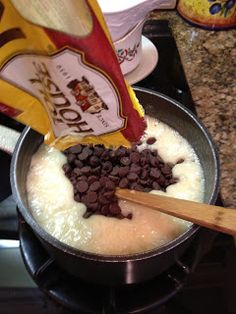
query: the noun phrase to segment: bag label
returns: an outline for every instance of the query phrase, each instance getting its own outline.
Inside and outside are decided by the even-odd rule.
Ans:
[[[125,127],[125,119],[119,115],[120,109],[120,104],[118,95],[110,80],[105,74],[86,62],[82,53],[75,52],[67,48],[51,56],[46,56],[30,54],[19,55],[14,57],[5,64],[0,73],[1,77],[5,80],[29,93],[41,101],[51,118],[54,133],[57,137],[66,135],[70,133],[83,133],[83,136],[88,135],[99,135],[116,131]]]

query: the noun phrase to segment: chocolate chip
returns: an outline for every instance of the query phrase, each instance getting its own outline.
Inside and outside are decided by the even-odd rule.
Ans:
[[[78,159],[81,161],[85,161],[88,157],[89,156],[88,153],[87,153],[83,151],[78,155]]]
[[[174,164],[169,162],[167,164],[171,169],[171,171],[174,166]]]
[[[141,156],[146,157],[150,155],[151,153],[151,151],[150,150],[146,148],[147,149],[142,150],[141,152]]]
[[[130,158],[125,156],[123,157],[121,157],[120,161],[122,165],[127,166],[129,166],[131,162]]]
[[[74,199],[76,202],[80,202],[81,200],[79,193],[78,193],[74,195]]]
[[[123,167],[120,167],[119,170],[119,176],[122,177],[126,176],[129,172],[129,167],[127,166]]]
[[[148,145],[151,145],[155,143],[156,142],[156,138],[155,137],[151,137],[147,139],[146,142]]]
[[[89,202],[88,201],[86,193],[85,195],[84,193],[81,197],[81,202],[87,206],[88,206]]]
[[[161,172],[165,175],[171,174],[172,173],[172,169],[166,164],[164,164],[161,168]]]
[[[145,156],[144,156],[140,158],[140,165],[143,166],[147,164],[148,160]]]
[[[93,175],[92,175],[88,177],[88,183],[90,186],[91,188],[91,185],[95,182],[99,180],[97,176]]]
[[[111,150],[109,152],[111,162],[112,161],[114,161],[116,156],[115,155],[115,151]]]
[[[78,168],[74,168],[73,171],[74,174],[75,172],[76,176],[80,176],[81,174],[81,170]]]
[[[97,166],[97,167],[92,169],[92,173],[95,175],[99,175],[101,170],[101,166]]]
[[[158,182],[154,181],[153,180],[152,187],[154,190],[160,190],[161,188]]]
[[[115,166],[112,170],[110,174],[113,176],[115,176],[119,175],[119,169],[120,167],[119,166]]]
[[[147,169],[143,169],[141,175],[141,179],[145,180],[146,179],[148,178],[149,174],[148,175],[148,170]]]
[[[87,194],[87,199],[89,203],[95,203],[97,201],[97,197],[98,197],[96,192],[92,191],[89,191]]]
[[[112,163],[110,161],[106,161],[103,165],[102,168],[104,171],[109,172],[113,169]]]
[[[62,167],[62,168],[65,173],[69,173],[72,169],[70,165],[68,164],[64,164]]]
[[[82,168],[84,164],[83,163],[81,160],[77,159],[74,160],[74,165],[79,168]]]
[[[73,179],[73,176],[70,180],[73,185],[76,185],[77,183],[77,181],[75,177]]]
[[[144,187],[142,185],[138,184],[135,186],[135,190],[138,191],[144,191]]]
[[[81,181],[85,181],[86,183],[87,179],[87,176],[83,175],[80,176],[76,178],[78,179],[76,180]]]
[[[133,214],[132,213],[128,213],[130,214],[127,214],[126,218],[128,219],[132,219]]]
[[[91,156],[89,160],[89,164],[93,167],[97,167],[100,163],[100,161],[98,157],[93,155],[94,156]]]
[[[110,190],[115,190],[115,186],[114,182],[113,182],[110,180],[109,180],[105,182],[105,189]]]
[[[119,187],[122,188],[127,188],[129,184],[129,180],[126,178],[122,178],[119,183]]]
[[[132,163],[139,163],[140,159],[140,155],[139,152],[132,152],[130,155],[130,159]]]
[[[77,190],[81,193],[83,193],[88,190],[88,183],[85,181],[79,181],[76,186]]]
[[[79,145],[76,145],[72,147],[71,146],[68,150],[70,153],[77,154],[81,153],[82,149],[83,148],[81,144],[77,144]]]
[[[150,162],[153,167],[157,167],[159,163],[158,157],[157,159],[155,156],[151,156],[150,158]]]
[[[133,173],[129,173],[127,176],[127,179],[130,181],[136,181],[138,179],[138,175],[137,174],[132,172]]]
[[[158,153],[156,149],[154,150],[152,150],[152,156],[157,157],[158,155]]]
[[[108,204],[110,203],[108,199],[102,195],[100,194],[98,197],[98,201],[103,205]]]
[[[135,182],[132,182],[130,185],[130,189],[135,190],[136,190],[136,189],[138,186],[139,185]]]
[[[141,174],[140,173],[142,169],[139,165],[135,164],[132,164],[130,168],[130,172],[133,172],[137,174]]]
[[[119,184],[120,178],[116,176],[108,175],[110,176],[108,176],[111,181],[115,183],[116,186]]]
[[[103,176],[99,179],[99,181],[101,185],[101,186],[105,186],[106,182],[111,180],[107,177]]]
[[[180,181],[179,180],[178,178],[172,178],[169,180],[169,184],[174,184]]]
[[[110,204],[109,208],[110,212],[114,215],[116,215],[120,213],[121,213],[121,209],[119,205],[115,203],[111,203],[113,204]]]
[[[156,179],[160,177],[161,173],[160,170],[159,170],[156,168],[152,168],[151,167],[150,176]]]
[[[63,165],[63,171],[73,185],[75,201],[84,203],[87,209],[83,216],[87,218],[94,214],[104,215],[110,217],[115,217],[119,219],[132,218],[132,213],[125,216],[121,211],[115,193],[116,187],[133,189],[141,191],[150,192],[152,189],[165,191],[166,187],[177,182],[178,179],[172,177],[172,169],[174,165],[165,163],[159,155],[157,150],[145,149],[139,152],[136,145],[132,144],[131,148],[126,148],[122,146],[115,150],[105,148],[104,145],[94,145],[96,146],[86,145],[76,146],[75,149],[70,148],[65,151],[67,158],[67,164]],[[151,142],[150,137],[147,141]]]
[[[143,191],[148,193],[149,192],[153,189],[152,188],[146,187],[145,187]]]
[[[68,163],[70,163],[70,164],[74,162],[76,158],[76,155],[74,154],[68,154],[67,159]]]
[[[124,147],[120,147],[116,150],[115,155],[115,156],[120,157],[118,158],[125,156],[126,154],[126,148]]]
[[[88,156],[91,156],[93,153],[93,148],[90,146],[85,146],[82,151],[82,152]]]
[[[91,167],[89,166],[85,166],[80,169],[81,173],[87,176],[91,174]]]
[[[96,181],[92,183],[91,184],[89,188],[90,191],[98,191],[100,189],[101,185],[99,181]]]
[[[143,185],[143,186],[147,186],[149,183],[149,179],[144,179],[146,180],[142,179],[144,180],[140,179],[139,183]]]
[[[103,145],[99,146],[101,145],[97,145],[95,146],[94,147],[94,155],[98,157],[100,157],[102,154],[104,150],[104,146]]]
[[[109,155],[109,150],[105,149],[107,150],[104,150],[100,157],[101,159],[106,161],[109,160],[110,154]]]
[[[99,205],[98,202],[93,202],[95,203],[90,203],[89,206],[89,210],[93,212],[95,212],[99,209]]]
[[[157,179],[157,183],[158,181],[159,185],[163,186],[165,184],[165,180],[166,181],[164,176],[162,175],[160,175]]]
[[[109,204],[108,204],[101,206],[101,207],[100,211],[101,209],[101,214],[107,216],[109,215]]]
[[[115,197],[115,188],[114,190],[110,190],[106,192],[103,193],[103,196],[107,198],[108,200],[112,200],[113,199],[114,201]]]
[[[83,218],[87,218],[86,219],[90,217],[93,213],[91,211],[87,211],[83,214]]]

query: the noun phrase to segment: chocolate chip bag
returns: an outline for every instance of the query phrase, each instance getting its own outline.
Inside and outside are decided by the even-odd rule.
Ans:
[[[11,0],[0,0],[0,111],[22,123],[28,125],[45,136],[45,143],[56,145],[59,149],[64,149],[78,142],[90,142],[116,146],[129,144],[136,141],[142,136],[145,126],[142,109],[138,102],[132,89],[126,83],[121,72],[109,33],[97,2],[92,0]]]

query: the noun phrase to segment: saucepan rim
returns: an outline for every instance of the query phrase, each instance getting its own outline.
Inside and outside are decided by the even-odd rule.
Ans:
[[[62,242],[45,231],[36,221],[33,217],[29,209],[25,207],[21,199],[21,196],[18,188],[16,184],[17,180],[16,171],[19,154],[25,140],[30,132],[36,132],[31,129],[28,126],[22,133],[16,145],[13,155],[11,164],[10,175],[11,184],[13,196],[16,201],[19,210],[26,222],[30,226],[34,233],[56,248],[68,254],[83,258],[92,261],[112,263],[115,262],[122,262],[143,260],[160,255],[163,253],[173,249],[178,246],[196,233],[201,227],[197,225],[193,224],[183,233],[171,241],[157,248],[137,253],[122,255],[107,255],[92,253],[77,249]],[[219,192],[219,181],[220,173],[218,152],[209,132],[199,118],[188,109],[177,101],[161,93],[150,90],[146,88],[134,87],[135,91],[151,94],[172,103],[176,106],[192,119],[198,126],[206,138],[211,149],[214,160],[215,175],[214,176],[214,187],[208,203],[211,204],[215,203]]]

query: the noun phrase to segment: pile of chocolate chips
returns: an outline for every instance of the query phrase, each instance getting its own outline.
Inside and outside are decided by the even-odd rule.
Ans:
[[[77,145],[63,151],[67,158],[67,163],[63,165],[64,172],[71,182],[74,188],[74,197],[75,201],[84,203],[87,208],[83,218],[87,218],[94,214],[99,214],[110,217],[115,217],[120,219],[125,218],[132,219],[131,213],[126,216],[123,215],[119,206],[115,191],[117,187],[130,189],[148,192],[152,190],[160,190],[165,191],[167,186],[175,183],[179,180],[172,177],[172,170],[173,164],[165,163],[158,154],[157,150],[145,149],[139,152],[138,147],[141,143],[136,143],[130,148],[126,148],[122,146],[115,150],[106,148],[102,145]],[[146,140],[147,144],[152,145],[157,141],[153,136]]]

